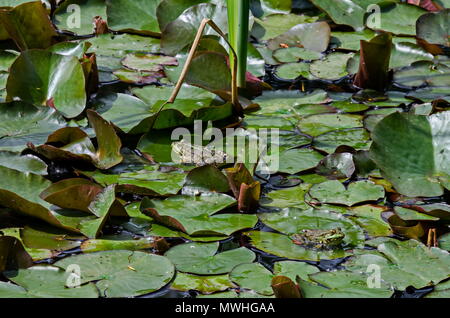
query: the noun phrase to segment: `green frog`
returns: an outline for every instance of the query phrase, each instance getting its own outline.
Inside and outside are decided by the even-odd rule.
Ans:
[[[343,242],[345,235],[339,227],[335,229],[328,230],[310,229],[306,229],[301,231],[301,233],[292,235],[291,238],[294,244],[311,246],[315,248],[330,248],[335,247],[339,245]]]
[[[185,164],[194,164],[197,166],[202,166],[210,164],[215,165],[226,163],[229,158],[229,155],[222,151],[216,149],[212,146],[204,146],[194,145],[184,140],[172,143],[172,151],[178,156],[174,162],[179,162]]]

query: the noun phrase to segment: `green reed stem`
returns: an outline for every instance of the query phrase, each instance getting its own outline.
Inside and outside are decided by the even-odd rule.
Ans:
[[[237,55],[237,61],[235,61],[233,54],[230,54],[230,65],[232,69],[235,62],[237,64],[237,86],[243,89],[246,85],[247,52],[249,32],[248,33],[249,25],[249,0],[227,0],[229,32],[229,41]]]

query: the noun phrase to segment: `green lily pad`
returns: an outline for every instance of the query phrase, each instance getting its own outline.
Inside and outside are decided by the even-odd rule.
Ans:
[[[340,182],[336,180],[332,180],[317,184],[310,189],[309,194],[314,198],[323,203],[329,203],[340,204],[348,206],[351,206],[364,201],[375,201],[384,197],[385,192],[383,187],[375,184],[370,181],[358,181],[350,183],[347,188]]]
[[[243,263],[252,263],[255,259],[255,254],[244,247],[223,252],[216,254],[219,244],[220,243],[185,243],[172,248],[164,255],[174,263],[178,271],[202,275],[215,275],[228,273],[236,266]]]
[[[330,272],[322,272],[310,275],[309,277],[315,283],[310,283],[301,279],[297,280],[301,290],[302,294],[305,298],[390,298],[394,292],[388,284],[381,282],[379,288],[370,288],[368,285],[369,276],[364,273],[344,271],[332,271]]]
[[[279,154],[279,166],[278,171],[280,172],[293,174],[313,168],[318,164],[323,157],[321,154],[311,149],[305,148],[298,149],[292,149],[284,151]]]
[[[306,49],[318,52],[322,52],[326,50],[328,46],[330,38],[330,28],[327,23],[322,21],[322,22],[307,23],[299,24],[293,27],[286,32],[268,41],[268,49],[275,50],[281,48],[280,44],[284,44],[290,46],[296,46],[300,45]]]
[[[358,3],[361,1],[348,1],[336,0],[332,1],[322,0],[312,0],[313,4],[326,12],[336,24],[341,24],[348,25],[352,27],[357,31],[363,30],[364,26],[364,17],[366,10],[366,6],[364,6],[364,3]]]
[[[300,60],[316,60],[321,58],[322,54],[318,52],[298,47],[289,47],[287,48],[281,48],[275,51],[274,51],[273,55],[275,59],[282,63],[289,63],[296,62]]]
[[[444,64],[440,63],[436,63],[429,61],[419,61],[412,64],[411,66],[398,70],[394,74],[394,81],[399,84],[410,87],[416,87],[421,86],[426,84],[431,87],[438,86],[446,86],[446,87],[450,85],[450,67]]]
[[[158,244],[156,240],[152,237],[147,237],[143,238],[130,240],[104,239],[90,239],[83,242],[80,246],[80,248],[83,253],[90,253],[104,251],[121,250],[136,251],[155,248],[157,250]]]
[[[173,227],[190,235],[229,235],[236,231],[247,228],[251,228],[257,223],[257,217],[253,215],[235,214],[215,214],[218,212],[237,203],[232,197],[222,194],[204,194],[196,197],[190,196],[177,196],[162,200],[144,200],[141,207],[146,215],[147,213],[158,222],[168,226]]]
[[[450,257],[449,252],[433,247],[429,248],[423,244],[415,240],[401,241],[390,239],[385,242],[378,245],[378,253],[369,252],[354,256],[347,261],[344,265],[347,269],[354,271],[366,271],[368,265],[373,264],[378,265],[382,274],[382,279],[398,290],[402,290],[409,286],[417,288],[421,288],[432,284],[436,284],[445,279],[450,275],[449,267]]]
[[[450,9],[446,9],[436,13],[428,13],[421,16],[416,22],[417,36],[422,39],[432,44],[438,44],[446,46],[450,46],[449,37],[449,31]]]
[[[337,52],[326,55],[326,57],[320,60],[313,61],[310,66],[310,72],[312,76],[319,79],[332,80],[336,80],[348,75],[347,64],[350,58],[353,57],[353,53],[342,53]]]
[[[86,103],[85,80],[83,69],[77,58],[70,56],[65,56],[41,50],[29,50],[21,54],[15,61],[11,67],[6,89],[7,89],[7,100],[11,101],[18,98],[22,100],[36,105],[49,106],[54,107],[66,117],[74,117],[80,114],[83,110]]]
[[[263,41],[271,39],[284,33],[293,27],[299,24],[316,22],[317,18],[304,15],[292,14],[284,14],[276,13],[267,15],[261,19],[255,19],[258,24],[262,30],[253,30],[253,35]]]
[[[0,15],[2,23],[2,26],[0,30],[0,39],[6,39],[11,38],[22,51],[30,49],[46,49],[54,43],[54,38],[58,35],[50,20],[47,11],[40,1],[24,2],[26,3],[14,2],[14,8],[2,8]]]
[[[370,156],[380,169],[385,177],[392,183],[397,191],[405,195],[414,196],[438,196],[443,194],[443,187],[450,188],[450,167],[448,159],[450,155],[445,139],[449,133],[450,111],[430,115],[429,117],[404,113],[395,113],[386,117],[377,124],[372,135],[373,143],[370,152]]]
[[[328,153],[333,153],[339,145],[343,145],[347,146],[352,147],[357,150],[369,150],[371,142],[369,134],[366,129],[358,128],[353,129],[339,130],[329,132],[316,137],[313,140],[313,147],[320,150],[324,151]]]
[[[269,270],[262,265],[258,263],[252,263],[248,264],[242,264],[235,267],[229,275],[231,280],[242,288],[253,290],[258,293],[264,295],[268,296],[273,295],[273,291],[271,287],[271,283],[273,275]]]
[[[295,207],[300,208],[307,208],[308,206],[304,201],[305,194],[307,193],[311,185],[309,184],[301,184],[301,185],[284,189],[272,191],[267,194],[267,200],[260,202],[261,205],[270,207],[283,208]]]
[[[228,181],[226,177],[219,169],[215,167],[210,165],[205,165],[207,166],[197,167],[190,171],[186,177],[186,181],[184,186],[183,193],[188,193],[207,192],[209,191],[214,192],[225,193],[231,190]]]
[[[301,260],[318,261],[328,259],[333,259],[345,257],[351,255],[350,251],[344,251],[343,249],[317,250],[311,249],[295,244],[288,236],[280,234],[260,231],[251,231],[243,233],[250,238],[250,244],[256,248],[270,254],[285,258],[296,260]]]
[[[433,55],[429,53],[418,45],[414,43],[404,42],[397,43],[393,43],[393,48],[391,52],[390,62],[389,67],[392,68],[398,68],[408,66],[415,62],[425,60],[429,61],[433,60]]]
[[[440,219],[423,213],[421,213],[415,210],[406,208],[400,206],[396,206],[394,209],[395,212],[402,220],[407,221],[437,221]]]
[[[387,236],[391,236],[393,233],[391,228],[387,222],[383,219],[381,214],[387,210],[387,208],[382,206],[370,205],[364,205],[351,208],[347,213],[353,215],[353,217],[349,217],[353,220],[366,231],[368,235],[374,237]]]
[[[47,175],[47,165],[39,158],[32,155],[27,155],[21,156],[17,153],[5,151],[0,151],[0,165],[9,168],[17,170],[23,172],[30,172],[39,175]]]
[[[207,294],[226,290],[234,287],[234,284],[230,280],[227,275],[201,276],[194,275],[183,273],[178,273],[175,280],[172,284],[170,288],[183,291],[196,290],[202,293]]]
[[[107,20],[106,15],[106,5],[104,0],[71,0],[62,2],[55,11],[55,23],[58,28],[62,30],[66,30],[74,33],[80,35],[92,34],[94,31],[93,21],[94,17],[99,16],[104,20]],[[80,12],[79,21],[77,14],[79,8]]]
[[[160,171],[155,167],[147,166],[143,169],[131,172],[126,172],[119,174],[105,174],[99,171],[95,171],[94,173],[86,173],[98,183],[105,186],[109,185],[116,184],[116,190],[120,192],[133,193],[137,193],[145,195],[160,195],[164,196],[177,194],[185,182],[186,174],[178,170],[163,172],[165,171]]]
[[[362,117],[357,115],[343,114],[320,114],[316,115],[313,115],[303,118],[299,121],[298,125],[301,131],[311,136],[316,137],[320,135],[331,131],[362,127],[363,125],[362,121]]]
[[[4,103],[0,104],[0,149],[14,151],[22,151],[26,146],[28,142],[38,145],[44,143],[49,135],[55,130],[65,126],[66,124],[64,118],[53,109],[49,107],[36,107],[30,104],[22,102],[13,102],[9,103]]]
[[[100,291],[101,297],[132,297],[147,294],[159,290],[171,281],[175,273],[174,265],[167,258],[158,255],[135,251],[123,251],[109,251],[85,254],[68,257],[55,263],[55,266],[66,269],[72,264],[77,264],[80,268],[81,278],[81,283],[91,282],[96,281],[95,285]]]
[[[312,229],[328,230],[340,228],[345,235],[343,242],[343,247],[353,247],[361,245],[364,241],[364,235],[360,227],[351,220],[340,214],[331,212],[330,211],[310,209],[306,210],[302,210],[295,208],[289,208],[277,213],[267,213],[259,214],[259,217],[262,222],[272,228],[287,235],[298,234],[303,230],[314,230]]]
[[[325,176],[329,179],[342,179],[349,178],[352,176],[356,169],[352,154],[343,152],[345,153],[337,153],[331,154],[326,157],[320,162],[316,168],[316,172],[321,175]]]
[[[381,25],[376,27],[378,29],[396,34],[407,35],[416,35],[416,23],[417,19],[428,11],[418,6],[402,3],[398,3],[391,1],[386,1],[378,4],[381,8],[381,15],[380,17]]]
[[[51,266],[35,266],[30,268],[17,271],[18,272],[5,272],[5,276],[18,285],[14,285],[10,283],[0,282],[0,298],[98,298],[98,291],[94,284],[90,283],[76,288],[67,288],[66,284],[71,274],[64,271],[57,267]]]
[[[166,25],[161,40],[161,47],[164,53],[168,55],[175,55],[192,43],[194,39],[201,22],[204,18],[208,18],[215,22],[221,30],[227,30],[227,16],[226,7],[220,4],[216,5],[211,3],[202,3],[191,7],[184,11],[178,18]],[[209,27],[205,30],[204,35],[216,35],[218,34]]]
[[[149,54],[136,53],[134,54],[127,54],[121,63],[126,67],[137,71],[141,71],[154,72],[163,70],[163,65],[178,65],[176,58],[168,56]]]
[[[106,10],[109,27],[113,30],[150,35],[159,35],[160,31],[156,15],[157,7],[162,0],[136,0],[131,2],[126,0],[106,0]]]
[[[280,78],[288,80],[293,80],[299,77],[309,78],[310,72],[309,73],[310,68],[310,64],[304,63],[286,63],[276,68],[275,74]]]
[[[446,281],[435,286],[433,291],[425,296],[424,298],[449,298],[450,296],[450,281]]]

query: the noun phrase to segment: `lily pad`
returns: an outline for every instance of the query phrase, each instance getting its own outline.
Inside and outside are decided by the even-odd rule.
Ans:
[[[201,276],[194,275],[183,273],[178,273],[175,280],[172,284],[170,288],[183,291],[196,290],[204,294],[208,294],[229,289],[235,286],[230,280],[227,275]]]
[[[298,124],[299,128],[305,133],[311,136],[315,137],[320,135],[331,131],[362,127],[363,125],[361,116],[356,115],[342,114],[319,114],[317,115],[312,115],[301,119]]]
[[[98,291],[94,284],[90,283],[76,288],[67,288],[66,284],[71,274],[64,271],[57,267],[51,266],[35,266],[28,269],[20,270],[16,272],[6,272],[5,276],[18,285],[14,285],[10,283],[0,282],[0,298],[98,298]]]
[[[94,30],[93,21],[95,16],[99,16],[106,20],[106,5],[104,0],[71,0],[62,2],[55,11],[55,23],[59,29],[69,31],[79,35],[93,34]],[[77,10],[80,10],[79,21],[77,15]]]
[[[450,111],[434,114],[428,117],[404,113],[395,113],[386,117],[376,126],[372,135],[374,142],[370,152],[370,156],[380,169],[385,177],[393,184],[397,191],[405,195],[414,196],[438,196],[443,194],[443,187],[450,188],[450,167],[448,159],[450,155],[448,144],[446,137],[449,133]]]
[[[358,181],[350,183],[346,190],[345,186],[342,183],[336,180],[331,180],[323,183],[317,184],[310,189],[309,194],[314,198],[323,203],[330,203],[346,205],[347,206],[351,206],[364,201],[375,201],[384,197],[385,192],[383,187],[375,184],[369,181]]]
[[[161,0],[137,0],[133,1],[121,0],[106,0],[106,10],[109,27],[116,31],[120,31],[151,35],[158,35],[160,31],[156,15],[156,10]]]
[[[416,26],[417,32],[417,36],[431,44],[438,44],[446,46],[450,46],[449,37],[449,31],[450,27],[449,23],[450,17],[450,9],[448,9],[435,13],[428,13],[421,16],[417,21]]]
[[[331,80],[336,80],[348,75],[347,66],[348,60],[354,55],[351,53],[342,53],[337,52],[326,55],[326,57],[320,60],[313,61],[310,66],[310,71],[311,75],[318,79]]]
[[[77,264],[80,268],[81,278],[81,283],[92,282],[96,281],[95,285],[100,291],[101,297],[132,297],[150,293],[158,290],[163,287],[171,281],[175,273],[174,265],[167,258],[158,255],[135,251],[109,251],[78,255],[69,257],[55,263],[55,266],[66,269],[72,264]]]
[[[215,214],[218,212],[237,203],[236,201],[228,195],[220,194],[204,194],[196,197],[190,196],[177,196],[162,200],[144,200],[141,209],[158,222],[168,226],[173,227],[190,235],[229,235],[236,231],[247,228],[251,228],[256,224],[257,220],[256,216],[252,215],[234,214]]]
[[[321,154],[313,150],[305,148],[298,149],[292,149],[284,151],[279,154],[279,166],[278,171],[280,172],[293,174],[313,168],[318,164],[323,157]]]
[[[30,50],[22,53],[15,61],[11,67],[6,89],[7,89],[7,100],[10,101],[18,99],[37,105],[47,106],[55,108],[66,117],[74,117],[80,114],[83,110],[86,103],[85,80],[83,69],[77,58],[70,56],[66,56],[41,50]]]
[[[178,271],[202,275],[215,275],[228,273],[236,266],[243,263],[249,263],[253,262],[255,258],[255,254],[244,247],[223,252],[216,254],[219,244],[220,243],[185,243],[172,248],[164,255],[174,263]]]

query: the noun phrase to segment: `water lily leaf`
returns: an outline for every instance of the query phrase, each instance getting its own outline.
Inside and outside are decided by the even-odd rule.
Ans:
[[[366,271],[368,264],[375,264],[380,266],[383,280],[391,285],[398,290],[402,290],[409,286],[417,288],[421,288],[432,284],[436,284],[445,279],[450,275],[449,269],[450,257],[449,252],[433,247],[429,248],[423,244],[415,240],[410,240],[401,242],[394,239],[389,240],[377,246],[379,253],[370,253],[357,255],[349,259],[344,265],[348,269],[354,271]]]
[[[228,273],[236,266],[240,264],[253,262],[256,256],[253,252],[244,247],[223,252],[216,254],[219,244],[220,243],[185,243],[172,248],[164,255],[174,263],[178,271],[202,275],[215,275]]]
[[[196,197],[188,196],[177,196],[162,200],[144,200],[141,207],[144,213],[152,217],[158,222],[182,231],[190,235],[229,235],[236,231],[247,228],[253,227],[257,221],[257,217],[253,215],[233,214],[215,214],[223,209],[236,204],[235,200],[229,196],[222,194],[214,194],[208,195],[204,194]]]
[[[341,24],[348,25],[352,27],[357,31],[363,30],[364,26],[364,16],[366,12],[366,6],[364,6],[364,3],[358,3],[361,1],[356,1],[334,0],[330,1],[324,0],[312,0],[313,4],[326,12],[336,24]]]
[[[167,244],[164,240],[153,238],[155,237],[148,237],[132,240],[122,240],[94,239],[90,239],[83,242],[80,246],[81,251],[84,253],[90,253],[104,251],[120,250],[137,251],[147,249],[152,249],[159,250],[163,243]]]
[[[20,240],[14,237],[10,236],[5,236],[1,235],[0,238],[0,272],[4,272],[6,270],[17,270],[20,268],[26,268],[32,266],[33,262],[31,257],[24,248]]]
[[[23,51],[30,49],[46,49],[54,43],[54,37],[58,36],[50,20],[46,10],[40,1],[33,1],[24,3],[12,8],[3,7],[0,11],[1,23],[9,38],[12,38],[18,47]]]
[[[167,25],[168,24],[173,21],[177,18],[187,9],[192,6],[196,5],[200,3],[206,3],[211,1],[209,0],[162,0],[157,9],[157,17],[160,29],[164,30]]]
[[[235,267],[229,275],[231,280],[237,284],[242,288],[253,290],[258,293],[264,295],[268,296],[273,295],[273,291],[271,285],[273,274],[267,269],[262,265],[258,263],[252,263],[248,264],[242,264]]]
[[[293,80],[301,76],[301,77],[308,78],[310,77],[310,64],[304,63],[286,63],[276,68],[275,74],[280,78],[288,80]]]
[[[107,17],[109,26],[112,30],[149,35],[159,35],[160,31],[156,15],[157,7],[162,0],[137,0],[132,2],[125,0],[106,0],[107,12]]]
[[[405,42],[398,43],[393,43],[393,48],[391,54],[389,68],[398,68],[408,66],[415,62],[423,60],[428,60],[430,61],[434,59],[433,55],[429,53],[422,48],[418,45],[413,43]]]
[[[318,52],[299,47],[290,47],[286,48],[281,48],[274,51],[273,55],[275,59],[282,63],[287,63],[296,62],[300,60],[316,60],[321,58],[322,54]]]
[[[165,76],[160,72],[155,72],[137,71],[125,69],[120,69],[113,72],[113,76],[114,75],[121,81],[127,83],[143,85],[157,83],[159,79],[163,78]]]
[[[280,45],[283,44],[290,46],[300,46],[313,51],[322,52],[326,50],[328,46],[330,38],[330,29],[329,25],[325,22],[316,22],[314,23],[306,23],[297,25],[281,35],[276,37],[268,42],[268,49],[275,50],[281,47]]]
[[[450,111],[430,115],[429,117],[404,113],[395,113],[386,117],[378,123],[372,135],[373,143],[370,152],[370,156],[380,169],[385,177],[391,182],[399,193],[411,196],[438,196],[443,194],[443,187],[449,188],[450,167],[448,158],[450,154],[446,137],[449,133]]]
[[[37,261],[46,259],[51,258],[57,255],[59,253],[57,252],[46,249],[34,248],[26,247],[21,237],[21,230],[24,228],[15,227],[11,227],[9,228],[5,228],[1,229],[1,231],[5,237],[6,236],[13,237],[20,241],[22,245],[25,250],[29,255],[31,257],[32,261]],[[30,266],[32,265],[31,263]]]
[[[381,281],[380,288],[369,288],[368,283],[369,276],[365,273],[365,269],[363,273],[344,271],[340,271],[322,272],[310,275],[310,279],[316,283],[310,283],[300,279],[296,281],[300,287],[302,294],[305,298],[390,298],[394,292],[388,284]]]
[[[358,115],[340,114],[320,114],[316,115],[313,115],[300,119],[298,125],[301,130],[305,133],[311,136],[315,137],[328,132],[337,130],[346,129],[352,128],[363,127],[362,117]]]
[[[379,90],[377,91],[382,91],[389,85],[389,67],[391,54],[392,40],[392,35],[388,33],[383,33],[373,38],[369,41],[361,41],[359,68],[353,82],[357,86],[361,88]]]
[[[29,147],[49,159],[58,161],[63,160],[78,161],[86,163],[90,163],[100,169],[108,169],[120,163],[124,159],[120,153],[121,145],[121,140],[117,135],[113,126],[94,111],[88,109],[87,116],[90,124],[94,129],[97,140],[98,148],[96,149],[87,134],[79,128],[75,127],[69,127],[58,130],[49,136],[47,140],[47,144],[36,147],[30,143]],[[61,144],[64,146],[58,147],[54,146],[51,144]]]
[[[340,204],[348,206],[351,206],[364,201],[375,201],[384,197],[385,192],[383,187],[375,184],[369,181],[358,181],[350,183],[346,190],[345,186],[342,183],[336,180],[331,180],[323,183],[314,185],[310,190],[309,193],[312,197],[323,203],[329,203]]]
[[[11,101],[18,98],[24,101],[37,105],[49,106],[55,108],[67,117],[74,117],[78,115],[83,111],[86,102],[85,81],[85,77],[82,67],[77,58],[70,56],[65,56],[41,50],[29,50],[22,53],[15,61],[11,67],[6,89],[7,89],[7,100]]]
[[[435,13],[428,13],[423,15],[417,20],[416,24],[417,36],[422,39],[431,44],[437,44],[446,46],[450,46],[449,37],[449,33],[450,27],[449,23],[450,17],[450,9],[448,9]]]
[[[6,151],[0,151],[0,165],[9,168],[17,170],[23,172],[30,172],[39,175],[47,175],[47,166],[44,161],[32,155],[27,155],[21,156],[17,153]]]
[[[348,61],[353,55],[353,53],[343,53],[336,52],[329,54],[324,58],[320,60],[313,61],[310,66],[310,71],[311,75],[315,77],[320,79],[331,80],[336,80],[348,75],[347,66]]]
[[[0,149],[4,150],[19,151],[23,150],[29,142],[40,144],[44,143],[48,135],[56,129],[58,129],[66,125],[65,120],[54,109],[47,107],[39,108],[23,102],[0,103],[0,116],[1,120],[0,129]]]
[[[15,170],[0,166],[0,174],[2,177],[0,183],[0,201],[1,205],[12,209],[23,214],[44,220],[46,222],[57,227],[74,231],[78,231],[70,226],[66,226],[58,219],[58,215],[49,209],[50,205],[39,197],[40,193],[50,186],[50,182],[41,176],[30,173],[23,173]]]
[[[281,257],[296,260],[320,261],[322,259],[332,259],[341,258],[350,255],[350,251],[344,251],[343,249],[317,250],[311,249],[295,244],[288,236],[280,234],[260,231],[251,231],[243,233],[250,238],[250,244],[254,247],[267,253]]]
[[[389,225],[382,217],[382,213],[388,209],[386,207],[373,205],[363,205],[359,206],[353,207],[346,213],[354,215],[353,217],[349,217],[353,220],[366,231],[368,235],[373,237],[388,236],[392,235],[393,233]]]
[[[93,22],[94,18],[98,16],[105,20],[107,19],[106,14],[106,5],[104,0],[71,0],[62,2],[55,11],[55,25],[61,30],[69,31],[79,35],[93,34],[94,30]],[[78,8],[82,13],[78,18],[76,15]]]
[[[378,29],[396,34],[407,35],[416,35],[416,22],[420,16],[427,12],[427,11],[417,6],[412,5],[403,3],[398,3],[391,1],[379,2],[378,5],[381,7],[380,26],[369,26],[373,29]]]
[[[92,253],[73,256],[64,259],[55,263],[55,266],[65,269],[72,264],[76,264],[80,267],[81,277],[81,283],[97,281],[95,284],[100,291],[100,295],[104,297],[132,297],[150,293],[158,290],[163,287],[171,281],[175,273],[174,265],[166,258],[162,256],[136,251],[123,251],[109,251]]]
[[[278,298],[302,298],[299,287],[289,278],[285,276],[276,276],[274,277],[273,277],[271,282],[271,286],[274,292],[275,297]]]
[[[99,296],[95,285],[91,283],[75,288],[66,288],[66,282],[72,273],[67,273],[57,267],[51,266],[36,266],[13,272],[6,272],[5,276],[18,285],[14,285],[10,283],[0,282],[0,297],[3,298],[96,298]]]
[[[446,234],[445,234],[440,237],[439,238],[438,242],[439,246],[439,248],[449,251],[450,251],[450,234],[448,233]]]
[[[433,291],[425,296],[424,298],[449,298],[450,296],[450,286],[449,281],[446,281],[435,286]]]
[[[357,150],[368,150],[371,143],[369,134],[366,129],[359,128],[355,128],[356,129],[337,130],[326,133],[314,138],[313,141],[313,147],[320,150],[324,151],[328,153],[333,153],[339,145],[343,145],[351,147]]]
[[[263,206],[282,208],[296,207],[301,208],[307,208],[308,206],[304,201],[305,194],[307,193],[311,185],[309,184],[301,184],[301,185],[284,189],[272,191],[267,194],[267,199],[259,203]]]
[[[316,22],[317,18],[304,15],[292,14],[283,14],[277,13],[273,14],[267,15],[261,19],[255,19],[259,28],[252,30],[252,35],[258,38],[259,40],[264,41],[274,38],[284,33],[293,27],[299,24]]]
[[[230,236],[190,236],[183,232],[173,230],[165,226],[155,223],[151,225],[151,229],[145,234],[149,235],[162,237],[173,238],[183,238],[195,242],[201,242],[206,243],[211,242],[222,241],[228,238]]]
[[[279,163],[278,171],[280,172],[293,174],[313,168],[318,164],[323,157],[321,154],[311,149],[305,148],[298,149],[292,149],[284,151],[280,153],[279,158],[283,158]]]
[[[191,7],[184,11],[178,18],[166,25],[161,40],[161,47],[164,53],[168,55],[175,55],[192,43],[194,39],[201,22],[204,18],[208,18],[215,22],[218,27],[222,30],[228,30],[226,7],[222,4],[202,3]],[[204,35],[218,35],[208,26],[205,30]]]
[[[302,210],[295,208],[288,208],[276,213],[267,213],[259,214],[259,217],[262,222],[272,228],[287,235],[298,234],[303,230],[319,229],[322,230],[330,230],[340,228],[345,235],[342,247],[354,247],[360,245],[364,242],[364,235],[360,227],[351,220],[340,214],[331,212],[330,211],[310,209],[306,210]]]
[[[211,192],[227,193],[230,189],[226,176],[217,168],[211,165],[205,165],[207,166],[197,167],[190,171],[186,177],[186,180],[183,191],[191,193],[204,192],[213,191]]]
[[[274,263],[273,271],[274,275],[281,275],[289,278],[293,281],[295,281],[297,276],[304,280],[310,280],[308,275],[320,272],[318,268],[305,262],[291,261],[279,261]]]
[[[408,86],[415,87],[423,85],[427,85],[432,87],[437,86],[442,86],[446,87],[450,86],[450,67],[444,64],[439,63],[435,63],[428,61],[419,61],[412,64],[411,66],[398,70],[394,74],[394,82],[404,86]]]
[[[320,162],[316,168],[316,172],[321,175],[327,176],[328,179],[335,179],[348,178],[352,176],[356,169],[353,160],[353,155],[349,153],[334,153],[326,157]]]
[[[357,51],[360,49],[360,41],[363,40],[368,41],[372,39],[376,34],[375,32],[369,29],[365,29],[358,32],[332,32],[331,35],[332,36],[330,45],[335,45],[339,48],[348,50]]]
[[[290,12],[293,4],[293,0],[262,0],[261,3],[264,12],[281,12],[285,13],[286,12]]]
[[[183,291],[196,290],[202,293],[207,294],[226,290],[230,288],[234,287],[234,285],[230,280],[227,275],[201,276],[194,275],[183,273],[178,273],[175,280],[172,284],[170,288]]]
[[[119,174],[105,174],[99,171],[95,171],[94,173],[85,173],[88,175],[100,184],[104,186],[116,184],[116,190],[120,192],[131,193],[135,193],[145,195],[156,195],[165,196],[177,194],[185,182],[186,174],[181,171],[176,170],[172,171],[161,171],[152,166],[147,166],[143,169],[131,172],[126,172]]]
[[[121,63],[126,67],[138,71],[143,71],[154,72],[163,70],[163,65],[170,65],[175,66],[178,64],[176,58],[168,56],[151,54],[134,53],[136,54],[127,54]]]
[[[415,210],[399,206],[397,206],[393,208],[398,217],[405,221],[437,221],[440,219],[429,215],[418,212]]]

